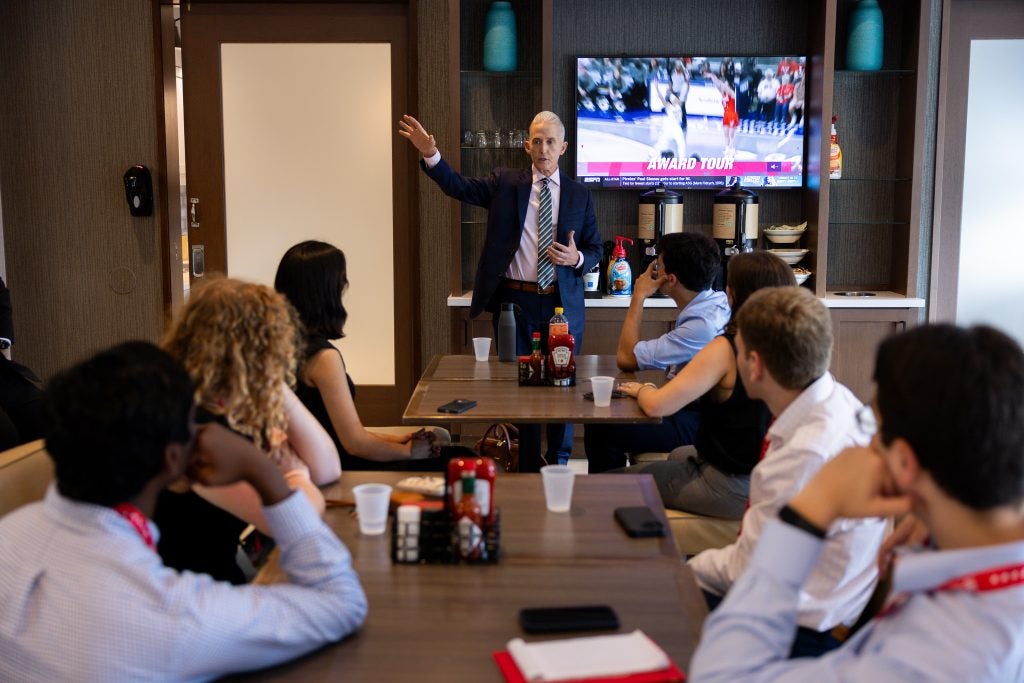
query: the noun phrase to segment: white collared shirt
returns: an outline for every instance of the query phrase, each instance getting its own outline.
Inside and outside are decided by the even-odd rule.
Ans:
[[[525,281],[536,282],[538,265],[538,221],[541,186],[545,176],[532,166],[532,185],[519,248],[505,273],[505,277]],[[552,220],[552,233],[557,242],[558,216],[560,201],[560,170],[556,169],[550,177],[549,188],[551,196]],[[555,278],[557,280],[557,268]]]
[[[800,491],[826,462],[846,447],[867,444],[870,438],[859,429],[855,415],[862,404],[848,389],[827,373],[807,387],[777,418],[767,432],[769,446],[764,458],[752,471],[750,487],[750,507],[743,517],[741,534],[735,543],[724,548],[705,550],[689,562],[702,588],[718,595],[725,595],[745,570],[766,523],[777,516],[778,510]],[[798,625],[817,631],[827,631],[840,624],[852,625],[867,603],[877,578],[876,556],[889,524],[881,519],[850,520],[842,518],[831,526],[818,564],[800,592]]]
[[[280,503],[262,509],[280,550],[281,566],[291,578],[291,583],[265,586],[234,586],[203,575],[166,568],[156,551],[147,546],[136,529],[111,508],[73,501],[60,495],[52,484],[43,502],[24,506],[0,519],[0,681],[184,681],[203,680],[283,662],[337,640],[358,628],[367,614],[366,599],[346,548],[318,517],[302,492],[296,491]],[[158,528],[149,521],[151,535],[158,540]]]

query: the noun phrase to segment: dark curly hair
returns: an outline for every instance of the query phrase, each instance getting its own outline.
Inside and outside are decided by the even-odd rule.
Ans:
[[[675,275],[682,285],[689,290],[699,292],[711,288],[721,268],[721,255],[718,247],[712,238],[702,233],[690,232],[665,234],[659,241],[658,252],[662,257],[665,272]]]
[[[348,284],[346,262],[343,252],[330,244],[317,241],[305,241],[290,248],[281,259],[275,278],[274,286],[277,291],[285,295],[297,312],[309,336],[318,336],[328,339],[338,339],[344,337],[344,326],[347,319],[347,312],[342,302],[342,294]]]
[[[171,443],[187,443],[190,439],[190,416],[193,406],[193,384],[182,365],[151,343],[138,341],[120,344],[66,370],[51,379],[45,391],[46,447],[55,464],[57,486],[63,496],[77,501],[110,506],[133,499],[161,471],[165,447]]]
[[[1024,499],[1024,353],[1016,341],[992,327],[980,326],[967,329],[945,324],[920,326],[883,340],[878,350],[874,378],[877,385],[876,402],[880,417],[880,438],[888,445],[898,436],[911,445],[921,465],[950,497],[978,511],[1020,502]]]

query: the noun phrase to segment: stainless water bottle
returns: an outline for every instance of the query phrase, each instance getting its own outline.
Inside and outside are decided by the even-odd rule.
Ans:
[[[498,361],[513,362],[517,361],[516,350],[516,325],[514,309],[514,304],[510,303],[502,303],[498,322],[497,341],[497,345]]]

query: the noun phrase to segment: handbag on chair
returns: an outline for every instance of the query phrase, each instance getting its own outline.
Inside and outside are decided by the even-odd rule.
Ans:
[[[495,423],[490,425],[484,435],[476,444],[476,449],[479,454],[493,459],[500,471],[509,472],[519,472],[519,433],[517,428],[509,423]]]

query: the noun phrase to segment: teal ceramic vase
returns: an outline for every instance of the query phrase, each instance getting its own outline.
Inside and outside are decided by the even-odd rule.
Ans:
[[[879,70],[882,66],[883,58],[883,13],[876,0],[860,0],[850,15],[846,62],[846,68],[850,70],[865,71]]]
[[[516,19],[510,2],[498,0],[492,3],[485,20],[483,50],[483,66],[486,71],[514,71],[517,67],[517,42]]]

